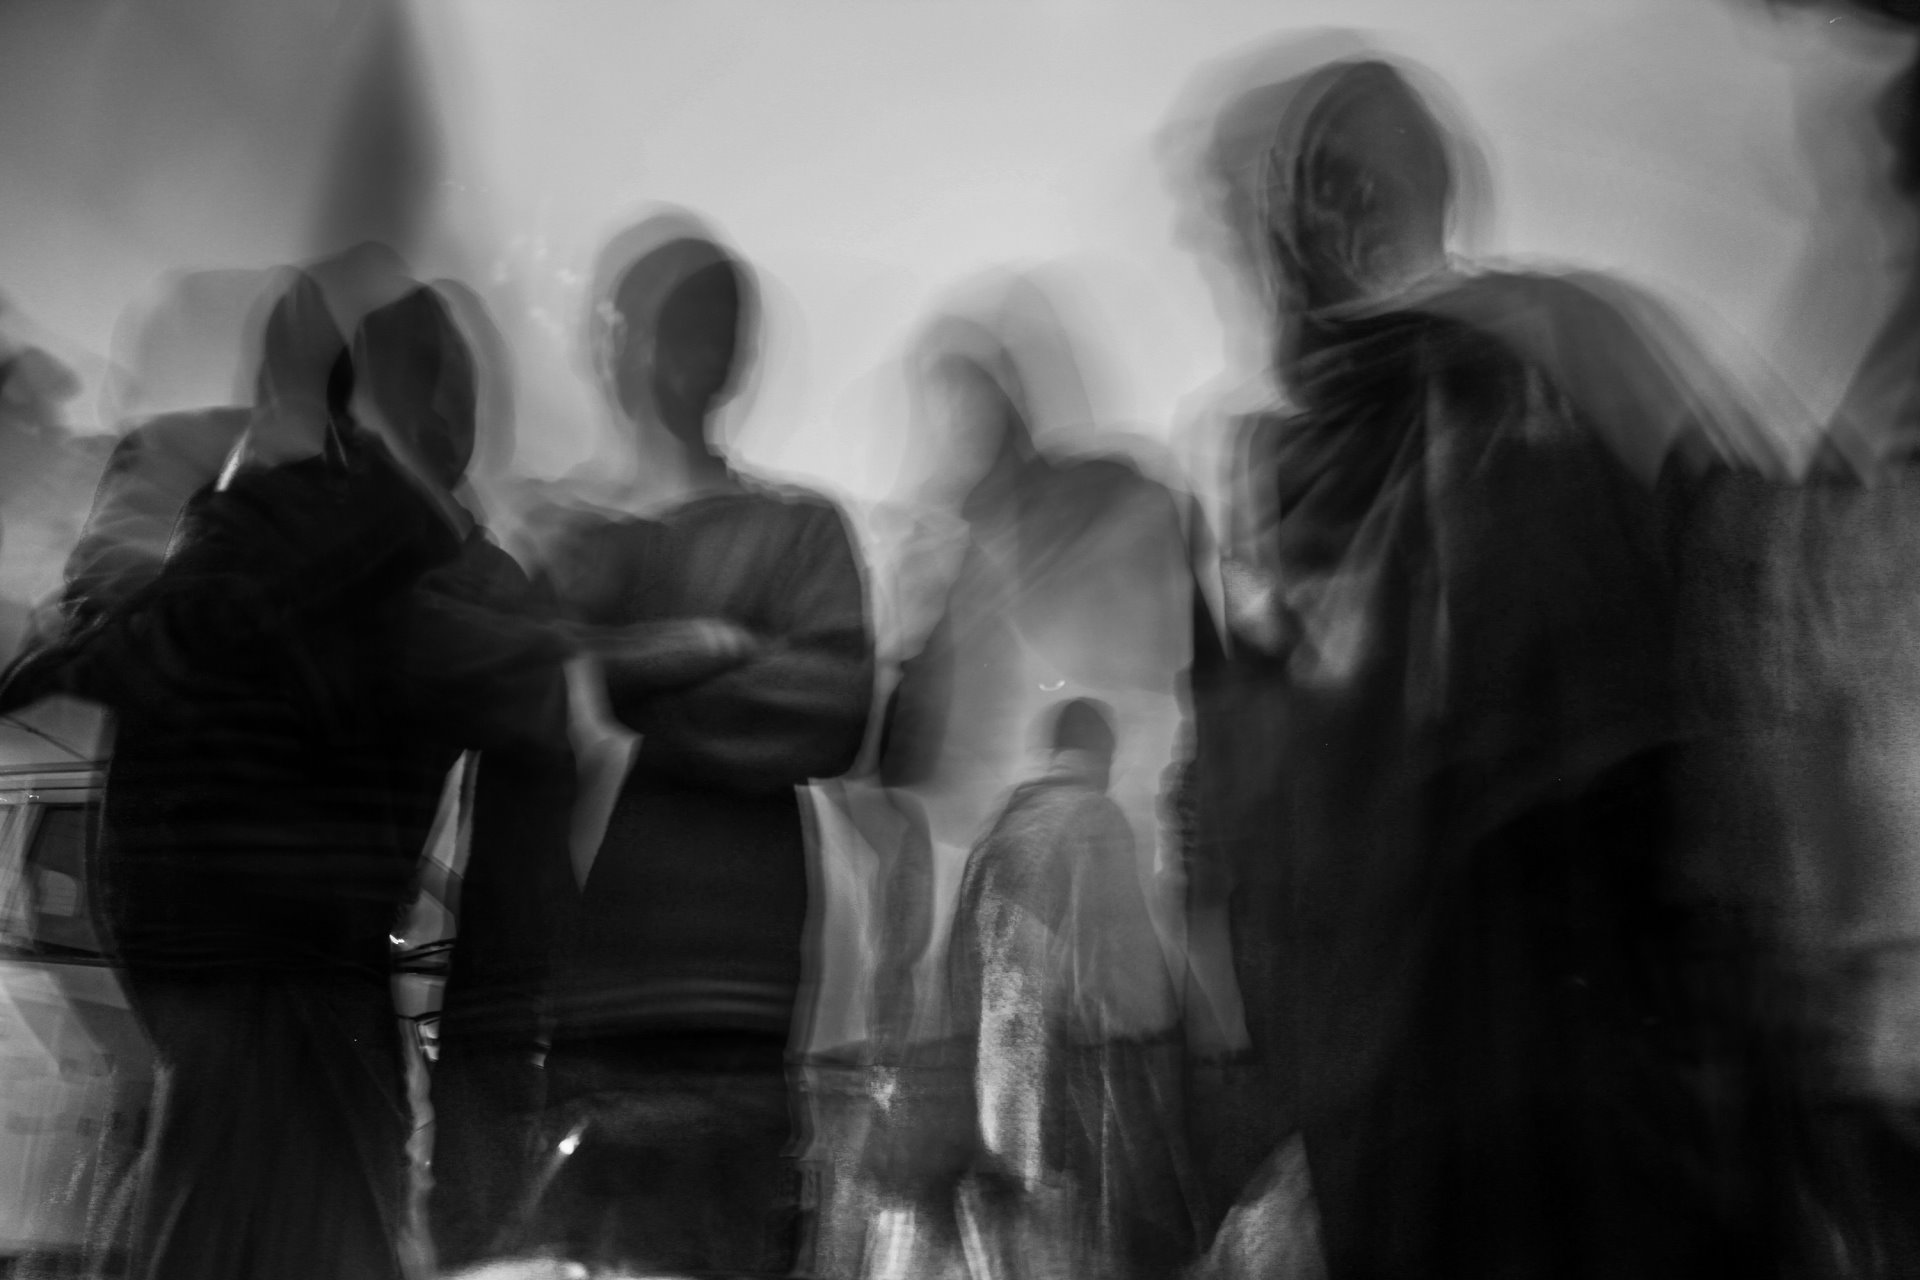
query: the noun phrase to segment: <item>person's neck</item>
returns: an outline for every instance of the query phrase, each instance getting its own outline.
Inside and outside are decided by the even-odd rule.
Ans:
[[[1109,762],[1087,751],[1075,749],[1063,749],[1052,752],[1044,778],[1048,781],[1080,786],[1103,793],[1109,789],[1111,768]]]
[[[997,453],[991,466],[961,499],[961,514],[970,523],[990,523],[1009,514],[1021,495],[1030,472],[1039,455],[1008,444]]]
[[[724,458],[707,446],[683,449],[682,477],[689,496],[717,490],[730,490],[738,487],[738,479]]]
[[[634,423],[638,430],[638,452],[634,491],[647,499],[646,506],[670,506],[709,494],[736,491],[741,484],[724,456],[717,451],[701,436],[692,442],[657,422]]]

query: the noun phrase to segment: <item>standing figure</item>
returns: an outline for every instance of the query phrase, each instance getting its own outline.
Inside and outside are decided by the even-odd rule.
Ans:
[[[948,463],[935,472],[933,516],[957,526],[943,568],[916,583],[938,610],[921,646],[902,663],[879,750],[880,779],[926,812],[938,874],[928,879],[937,929],[925,947],[927,969],[944,974],[958,873],[1010,790],[1027,777],[1029,727],[1053,705],[1083,695],[1108,706],[1124,746],[1108,763],[1105,804],[1124,821],[1131,882],[1153,927],[1136,939],[1167,970],[1180,948],[1178,935],[1153,908],[1164,903],[1159,827],[1165,782],[1178,753],[1190,578],[1179,500],[1125,455],[1069,448],[1065,436],[1095,428],[1080,362],[1049,293],[1018,277],[987,296],[996,306],[943,313],[916,344],[910,369],[917,392],[944,430]],[[890,1275],[922,1258],[954,1259],[962,1244],[952,1189],[970,1157],[971,1109],[973,1016],[947,1005],[947,983],[927,983],[913,1039],[881,1076],[865,1160],[891,1209],[885,1228],[868,1236],[869,1273]],[[1170,1045],[1179,1039],[1182,1009],[1170,999],[1150,1034]],[[1175,1164],[1185,1148],[1163,1122],[1142,1131],[1140,1142],[1165,1143]],[[1167,1207],[1176,1219],[1189,1210],[1184,1188]]]
[[[443,307],[422,291],[369,318],[357,347],[386,377],[356,404],[352,362],[312,279],[300,275],[280,315],[321,358],[299,366],[325,379],[263,388],[237,469],[192,499],[163,563],[145,566],[59,643],[16,667],[4,692],[7,702],[62,691],[104,703],[117,724],[94,877],[110,952],[162,1067],[161,1092],[131,1245],[132,1275],[148,1278],[397,1277],[404,1273],[410,1119],[389,941],[405,916],[446,773],[463,750],[478,748],[545,762],[546,777],[568,781],[559,647],[452,587],[472,526],[446,491],[470,446],[472,375]],[[538,828],[540,801],[524,793],[503,802],[522,817],[507,833]],[[409,348],[423,341],[438,357],[424,366]],[[565,820],[564,791],[544,807]]]
[[[1279,371],[1296,409],[1248,424],[1254,518],[1223,574],[1228,620],[1239,648],[1260,655],[1254,683],[1270,691],[1258,754],[1270,776],[1228,775],[1272,798],[1239,810],[1264,824],[1220,845],[1235,857],[1237,947],[1260,962],[1243,976],[1257,1046],[1273,1052],[1281,1105],[1303,1137],[1332,1277],[1765,1275],[1791,1265],[1793,1216],[1773,1196],[1746,1037],[1700,966],[1714,945],[1678,874],[1674,609],[1666,525],[1653,478],[1688,423],[1655,355],[1601,291],[1554,278],[1461,273],[1445,251],[1455,176],[1454,141],[1399,69],[1362,57],[1325,66],[1292,84],[1264,160],[1259,241],[1278,297]],[[1203,770],[1234,745],[1202,728]]]
[[[1130,826],[1107,792],[1115,748],[1114,728],[1103,706],[1074,698],[1050,714],[1047,771],[1015,789],[993,826],[969,856],[959,891],[948,962],[953,1018],[970,1051],[973,1085],[968,1170],[960,1185],[962,1229],[976,1276],[1058,1275],[1171,1276],[1187,1258],[1192,1242],[1178,1090],[1181,1052],[1175,988],[1141,889]]]
[[[756,317],[748,268],[696,227],[653,223],[655,246],[617,264],[596,312],[595,341],[606,394],[650,462],[679,475],[689,496],[656,516],[579,515],[550,551],[545,572],[559,610],[584,636],[590,699],[638,739],[584,876],[580,922],[564,965],[550,1070],[553,1167],[528,1242],[603,1265],[783,1273],[795,1266],[800,1200],[786,1060],[801,990],[810,884],[796,787],[846,772],[861,749],[873,695],[873,652],[859,558],[841,511],[820,495],[755,483],[732,470],[712,440],[712,423],[731,391]]]

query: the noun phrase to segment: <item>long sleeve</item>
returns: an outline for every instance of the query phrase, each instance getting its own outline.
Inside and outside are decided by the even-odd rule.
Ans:
[[[244,433],[249,418],[246,409],[227,409],[163,417],[140,425],[120,440],[106,465],[86,524],[69,558],[66,570],[68,606],[84,609],[105,609],[159,574],[179,520],[194,495],[215,483],[228,455]]]
[[[560,649],[529,615],[527,586],[505,558],[484,547],[468,561],[478,571],[467,581],[422,594],[413,618],[414,690],[438,731],[479,752],[472,793],[469,851],[457,905],[458,935],[442,1005],[441,1050],[431,1089],[436,1120],[435,1185],[429,1211],[443,1263],[456,1266],[480,1258],[523,1196],[543,1095],[540,1051],[546,1035],[555,950],[577,911],[568,844],[575,783]]]
[[[762,651],[737,668],[688,688],[647,696],[613,696],[612,708],[621,721],[642,735],[639,764],[652,771],[752,793],[781,791],[817,777],[835,776],[852,766],[862,745],[873,696],[874,658],[863,581],[853,544],[837,511],[820,503],[808,506],[806,523],[771,571],[779,575]]]
[[[525,1199],[544,1098],[544,1076],[540,1056],[547,1032],[555,950],[577,911],[566,840],[574,784],[572,762],[563,733],[555,747],[494,750],[481,755],[474,788],[471,847],[458,903],[458,936],[443,999],[439,1059],[432,1077],[431,1101],[435,1118],[434,1181],[428,1213],[442,1265],[459,1266],[484,1259],[495,1235]]]

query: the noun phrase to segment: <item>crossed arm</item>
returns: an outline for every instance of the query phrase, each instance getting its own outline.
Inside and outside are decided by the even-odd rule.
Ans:
[[[827,509],[796,539],[763,632],[722,620],[697,619],[651,624],[589,638],[604,663],[611,711],[641,737],[639,763],[659,772],[748,792],[773,792],[844,772],[853,764],[862,744],[872,701],[874,662],[862,581],[854,551],[836,512]]]

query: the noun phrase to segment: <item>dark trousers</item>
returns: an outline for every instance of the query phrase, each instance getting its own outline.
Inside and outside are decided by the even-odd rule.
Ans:
[[[131,1004],[151,1037],[163,1073],[131,1243],[132,1280],[398,1280],[402,1273],[398,1245],[407,1202],[409,1116],[398,1024],[385,975],[317,975],[269,970],[201,972],[135,969],[125,975]]]
[[[783,1039],[769,1036],[690,1034],[558,1041],[548,1057],[548,1105],[540,1173],[522,1240],[524,1251],[552,1252],[594,1266],[785,1275],[794,1269],[799,1245],[800,1185]]]

